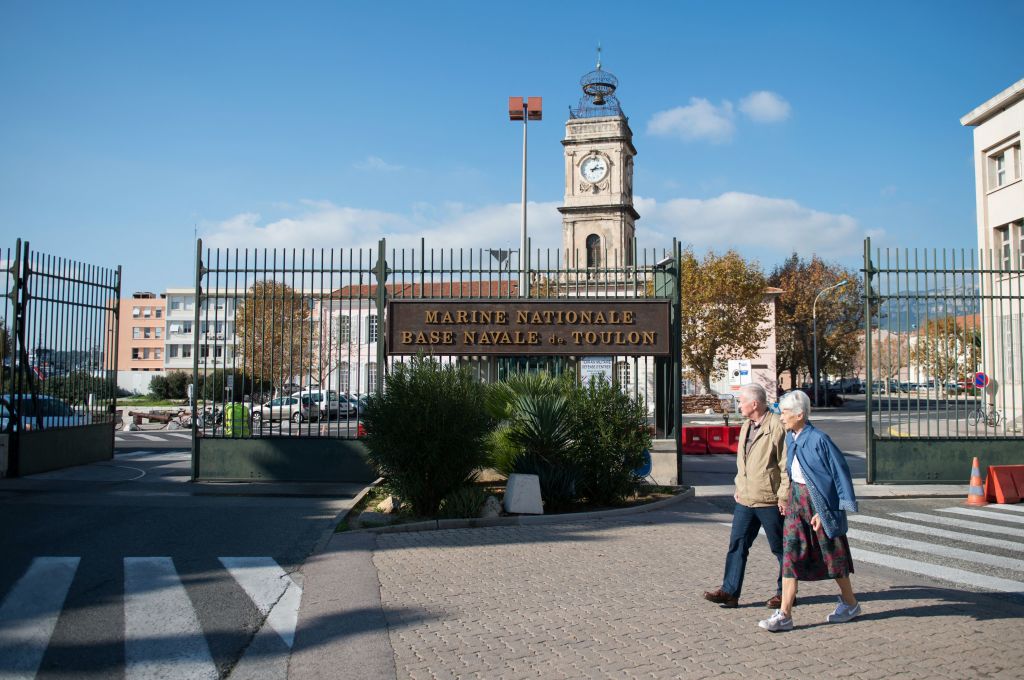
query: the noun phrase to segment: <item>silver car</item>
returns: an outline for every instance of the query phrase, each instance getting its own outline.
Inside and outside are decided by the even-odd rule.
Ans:
[[[254,426],[264,421],[270,422],[284,420],[290,420],[296,423],[318,419],[320,414],[319,405],[308,395],[276,397],[265,404],[253,407],[252,418]]]
[[[26,394],[20,395],[20,406],[17,400],[18,395],[7,394],[0,396],[0,433],[18,429],[28,431],[39,429],[56,429],[91,424],[91,415],[87,412],[81,413],[77,412],[65,402],[52,396],[42,395],[33,396]],[[20,407],[20,418],[12,418],[12,412]]]

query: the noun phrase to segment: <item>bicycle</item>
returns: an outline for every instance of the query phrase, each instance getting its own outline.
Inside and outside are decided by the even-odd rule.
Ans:
[[[985,406],[980,406],[968,413],[968,420],[972,426],[977,427],[979,423],[983,423],[988,427],[996,427],[999,423],[1002,417],[1002,413],[993,407],[986,411]]]

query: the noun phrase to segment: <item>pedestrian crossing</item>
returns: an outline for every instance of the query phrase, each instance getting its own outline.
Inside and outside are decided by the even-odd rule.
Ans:
[[[189,586],[181,578],[172,558],[165,556],[123,557],[123,662],[125,680],[163,679],[168,680],[215,680],[221,677],[195,605]],[[56,628],[82,560],[78,557],[57,556],[35,557],[0,603],[0,677],[4,680],[35,678]],[[268,630],[279,639],[278,650],[286,655],[293,645],[302,593],[301,586],[271,557],[218,557],[221,565],[250,600],[263,621],[259,636]],[[266,656],[267,644],[249,646],[256,656]],[[238,664],[250,666],[267,661],[263,658],[248,660],[244,654]]]
[[[939,580],[967,589],[992,591],[1024,595],[1024,529],[1024,507],[991,505],[984,509],[945,507],[926,512],[891,512],[885,517],[854,513],[848,515],[849,528],[848,537],[855,566],[860,561]]]
[[[147,432],[134,431],[125,433],[119,433],[115,435],[115,443],[127,443],[139,441],[147,441],[162,442],[183,440],[190,441],[192,436],[190,431],[169,431]]]

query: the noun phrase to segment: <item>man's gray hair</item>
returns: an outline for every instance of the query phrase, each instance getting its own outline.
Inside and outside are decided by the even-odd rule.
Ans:
[[[740,394],[745,394],[750,399],[763,405],[767,405],[767,394],[764,388],[760,385],[753,383],[742,386],[739,390]]]
[[[795,413],[802,413],[809,418],[811,411],[810,399],[806,393],[800,390],[794,390],[785,394],[779,402],[779,406],[780,410],[788,410]]]

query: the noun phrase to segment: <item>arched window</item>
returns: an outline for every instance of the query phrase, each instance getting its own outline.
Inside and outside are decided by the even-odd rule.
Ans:
[[[351,378],[350,371],[350,367],[348,362],[339,362],[339,379],[338,383],[340,391],[347,393],[350,391]]]
[[[587,262],[587,268],[596,268],[601,266],[601,246],[600,237],[595,234],[590,234],[586,240]]]
[[[616,363],[615,370],[615,379],[618,386],[624,391],[628,391],[630,384],[630,365],[628,361],[620,361]]]

